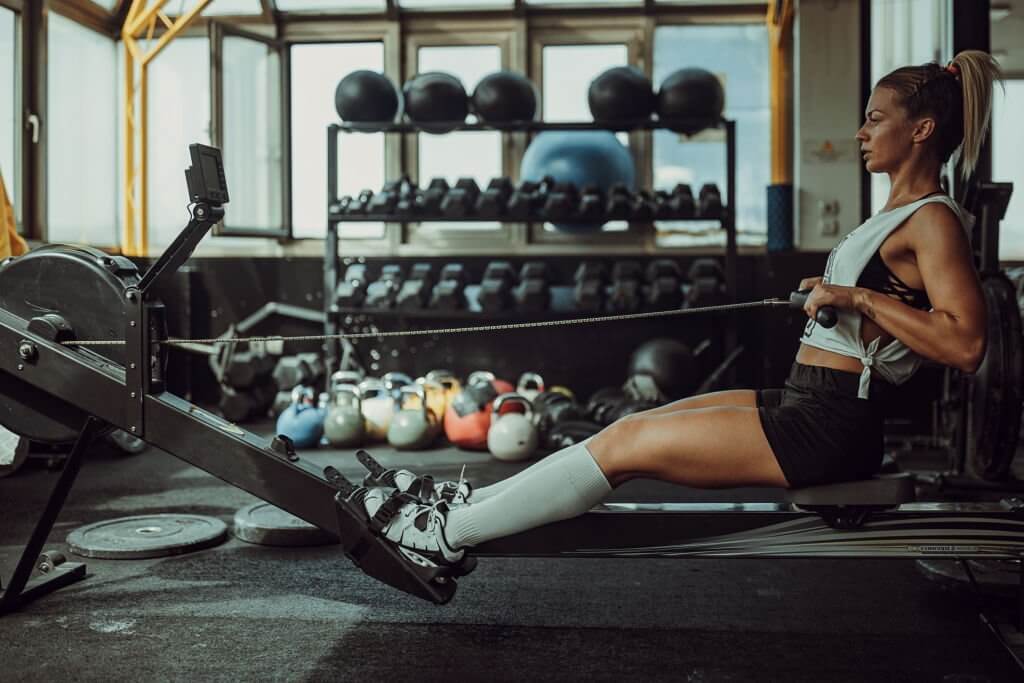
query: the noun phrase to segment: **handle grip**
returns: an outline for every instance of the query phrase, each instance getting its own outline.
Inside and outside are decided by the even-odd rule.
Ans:
[[[816,322],[826,328],[832,328],[838,323],[838,314],[835,308],[831,306],[823,306],[818,309],[816,316]],[[806,289],[792,292],[789,297],[790,307],[802,310],[812,290]]]

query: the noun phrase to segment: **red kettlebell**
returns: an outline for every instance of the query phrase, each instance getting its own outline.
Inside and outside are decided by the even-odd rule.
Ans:
[[[455,446],[469,450],[487,450],[487,434],[491,424],[491,410],[494,399],[501,393],[507,393],[513,389],[510,383],[497,379],[491,372],[480,371],[471,373],[463,390],[457,394],[447,406],[444,417],[444,430],[447,438]],[[522,412],[523,407],[514,403],[509,403],[502,406],[501,412]]]

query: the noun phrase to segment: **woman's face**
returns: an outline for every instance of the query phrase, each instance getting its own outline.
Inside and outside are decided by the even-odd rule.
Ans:
[[[856,135],[867,170],[872,173],[883,173],[895,170],[901,163],[906,161],[914,145],[914,129],[907,117],[905,109],[898,103],[896,92],[888,88],[880,87],[873,90],[866,107],[865,121]]]

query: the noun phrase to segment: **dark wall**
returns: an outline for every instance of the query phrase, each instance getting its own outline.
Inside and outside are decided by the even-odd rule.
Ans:
[[[699,375],[707,375],[724,357],[727,331],[733,329],[744,352],[728,385],[749,388],[782,385],[794,358],[805,319],[802,313],[782,308],[759,308],[726,315],[700,315],[480,333],[356,340],[353,345],[370,374],[401,370],[415,377],[435,368],[448,368],[463,377],[474,370],[487,369],[514,382],[523,371],[540,372],[549,385],[564,384],[584,398],[602,386],[622,384],[631,352],[646,340],[662,336],[677,338],[693,348],[708,338],[712,345],[699,357]],[[218,258],[190,260],[187,270],[179,275],[175,291],[163,295],[170,314],[171,335],[192,338],[214,337],[272,300],[323,311],[321,259]],[[785,296],[805,277],[821,273],[827,255],[823,252],[741,256],[736,300],[742,302]],[[587,317],[593,314],[566,312],[542,315],[508,313],[489,316],[461,313],[449,316],[430,311],[422,316],[365,311],[345,317],[348,332],[458,327],[541,319]],[[178,351],[172,355],[173,390],[200,402],[216,400],[217,391],[205,360]],[[926,426],[930,421],[930,402],[942,374],[925,369],[894,400],[895,416]],[[472,282],[478,282],[489,260],[509,260],[500,257],[395,259],[377,258],[365,260],[372,281],[385,263],[435,263],[435,271],[454,259],[464,264]],[[260,324],[251,334],[314,335],[322,332],[316,324],[277,317]],[[545,257],[548,266],[556,286],[570,286],[579,258]],[[286,353],[320,349],[320,342],[289,343]],[[685,273],[696,256],[675,258]],[[644,266],[654,257],[637,258]],[[523,260],[511,260],[517,270]],[[610,266],[614,259],[602,259]]]

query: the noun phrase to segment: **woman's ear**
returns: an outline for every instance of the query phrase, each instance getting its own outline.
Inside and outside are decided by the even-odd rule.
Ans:
[[[928,140],[935,130],[936,124],[935,120],[929,117],[925,117],[918,120],[914,125],[912,137],[914,143],[919,144]]]

